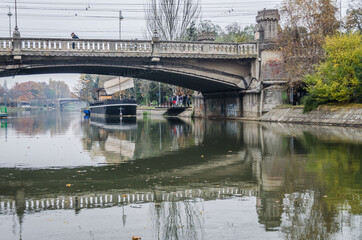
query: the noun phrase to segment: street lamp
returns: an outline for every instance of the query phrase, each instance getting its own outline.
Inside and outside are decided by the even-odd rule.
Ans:
[[[19,39],[20,37],[20,32],[18,30],[17,15],[17,1],[15,0],[15,26],[13,34],[13,38],[15,39]],[[18,41],[19,42],[14,42],[14,48],[20,48],[20,44],[22,44]]]
[[[10,8],[9,6],[9,11],[7,15],[8,15],[9,19],[9,36],[11,39],[11,19],[12,13],[10,12]]]
[[[159,83],[159,105],[161,108],[161,95],[160,82]]]
[[[18,27],[17,24],[18,26],[17,21],[17,4],[16,0],[15,1],[15,31],[18,31]]]
[[[121,41],[121,21],[124,19],[122,15],[122,11],[119,11],[119,38]]]

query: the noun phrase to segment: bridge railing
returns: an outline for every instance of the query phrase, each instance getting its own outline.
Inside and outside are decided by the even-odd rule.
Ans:
[[[32,51],[63,51],[86,52],[151,52],[152,48],[151,42],[143,41],[126,41],[92,40],[79,40],[57,39],[21,39],[21,50]]]
[[[242,43],[238,44],[230,43],[197,42],[160,42],[160,53],[184,53],[205,54],[209,54],[232,55],[243,55],[241,56],[249,55],[253,55],[257,54],[257,49],[255,43]]]
[[[9,51],[12,50],[12,39],[1,39],[0,42],[0,50],[5,50]]]
[[[25,38],[19,38],[21,51],[41,53],[44,52],[54,52],[95,53],[111,53],[115,54],[124,53],[137,53],[150,54],[155,53],[168,56],[184,54],[191,55],[203,55],[245,57],[257,56],[258,52],[256,43],[226,43],[204,42],[188,42],[162,41],[158,42],[133,40],[132,41],[122,40],[95,40],[87,39],[83,40],[67,39],[47,39]],[[14,44],[12,39],[0,38],[0,51],[11,51]]]

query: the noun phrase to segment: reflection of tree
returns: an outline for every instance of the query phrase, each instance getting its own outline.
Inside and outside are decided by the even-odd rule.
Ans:
[[[323,190],[323,194],[327,196],[324,200],[327,205],[330,209],[347,204],[350,206],[350,212],[353,214],[361,214],[362,210],[358,199],[361,199],[362,195],[358,190],[361,186],[361,171],[362,163],[361,165],[362,147],[358,144],[345,144],[330,142],[324,142],[307,132],[304,137],[305,143],[308,144],[309,152],[306,167],[306,172],[314,173],[318,182]]]
[[[323,201],[323,197],[318,193],[312,191],[308,191],[304,193],[298,193],[288,194],[284,200],[284,214],[283,212],[284,223],[282,226],[282,232],[286,235],[286,239],[329,239],[338,231],[339,227],[336,221],[336,217],[337,213],[336,210],[328,209]]]
[[[260,176],[260,198],[257,202],[259,221],[265,225],[266,229],[273,230],[280,225],[287,239],[329,239],[343,229],[343,224],[353,224],[352,216],[361,214],[360,202],[361,196],[360,190],[361,168],[360,156],[362,155],[362,149],[358,143],[339,139],[340,134],[329,135],[315,130],[311,131],[305,131],[297,137],[289,132],[295,128],[282,127],[288,134],[281,134],[280,128],[266,127],[266,125],[260,129],[263,152]],[[244,141],[251,143],[254,147],[260,143],[253,138],[258,135],[257,133],[245,135]],[[335,129],[330,128],[329,134]],[[342,215],[344,220],[340,220]]]
[[[40,111],[30,115],[20,116],[12,119],[11,123],[14,129],[18,132],[31,136],[39,134],[44,134],[49,131],[51,135],[55,134],[64,133],[70,126],[71,122],[65,115],[61,115],[57,112],[51,114],[47,111]]]
[[[150,216],[154,216],[154,227],[157,233],[163,236],[156,236],[160,239],[201,239],[204,234],[203,226],[204,222],[203,216],[203,203],[194,201],[171,201],[169,202],[155,203],[154,208],[152,208]]]

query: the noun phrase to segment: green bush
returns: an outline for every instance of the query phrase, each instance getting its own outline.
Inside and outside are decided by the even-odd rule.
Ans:
[[[326,54],[326,60],[317,66],[314,74],[306,76],[304,80],[306,84],[309,96],[304,99],[305,109],[313,109],[320,104],[330,102],[342,102],[347,103],[357,101],[361,101],[362,95],[362,81],[361,77],[362,59],[362,39],[361,34],[357,33],[352,34],[336,35],[331,37],[327,37],[324,47]]]

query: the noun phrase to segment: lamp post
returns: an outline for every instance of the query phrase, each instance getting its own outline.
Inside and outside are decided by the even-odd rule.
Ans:
[[[119,11],[119,38],[121,41],[121,21],[124,19],[122,15],[122,11]]]
[[[161,108],[161,95],[160,82],[159,83],[159,105]]]
[[[20,49],[21,42],[19,41],[20,37],[20,33],[18,29],[17,16],[17,1],[15,0],[15,26],[13,34],[14,43],[13,44],[15,50]]]
[[[11,19],[12,13],[10,12],[10,8],[9,6],[9,11],[7,15],[8,15],[9,19],[9,36],[11,39]]]
[[[15,1],[15,31],[18,31],[18,27],[17,24],[18,26],[17,21],[17,4],[16,0]]]

